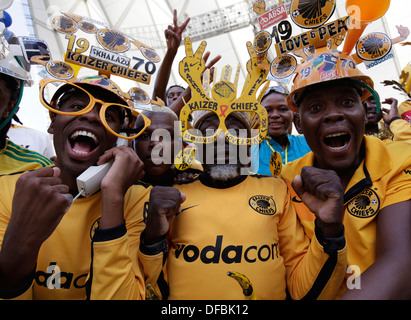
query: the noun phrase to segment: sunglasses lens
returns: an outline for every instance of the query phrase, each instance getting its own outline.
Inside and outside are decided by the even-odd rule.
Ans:
[[[49,82],[42,87],[41,91],[43,102],[49,108],[53,111],[53,109],[58,110],[60,113],[67,114],[78,112],[84,109],[89,106],[90,102],[90,98],[86,91],[81,88],[65,82],[55,81],[57,82]]]
[[[132,139],[136,138],[142,134],[151,123],[149,119],[134,109],[130,108],[120,105],[116,105],[116,115],[118,115],[120,110],[122,111],[119,119],[121,122],[121,131],[128,133],[128,138]],[[114,112],[113,106],[106,109],[106,115],[110,108],[110,112]]]
[[[227,136],[229,141],[234,144],[241,145],[250,145],[259,144],[261,139],[260,138],[265,130],[267,120],[264,118],[262,119],[259,113],[253,112],[245,112],[243,113],[236,113],[236,119],[234,122],[231,117],[231,119],[227,118],[226,123],[227,131],[228,129]]]
[[[269,88],[264,95],[265,96],[271,93],[276,93],[288,95],[288,91],[285,87],[279,86],[273,86]]]
[[[126,117],[126,114],[124,109],[122,106],[113,104],[104,109],[104,117],[105,121],[110,128],[115,131],[119,131],[120,128],[124,125],[128,126],[129,120],[130,122],[129,117]]]

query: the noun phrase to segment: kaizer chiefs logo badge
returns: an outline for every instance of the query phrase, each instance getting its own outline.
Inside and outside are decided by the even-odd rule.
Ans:
[[[359,218],[368,218],[373,216],[377,214],[379,210],[380,206],[380,201],[378,196],[372,189],[366,188],[357,196],[351,200],[348,204],[347,209],[350,214]]]
[[[161,59],[159,55],[152,49],[143,47],[140,48],[141,52],[145,58],[146,58],[151,61],[155,63],[158,63]]]
[[[56,30],[61,33],[69,35],[73,34],[79,30],[78,26],[75,20],[71,19],[71,18],[61,15],[53,18],[51,22],[55,30]]]
[[[236,91],[235,86],[233,83],[226,81],[218,81],[214,86],[212,90],[212,94],[213,98],[217,99],[218,98],[225,99],[229,101],[233,100],[236,96]]]
[[[274,215],[276,212],[276,206],[275,202],[273,198],[269,196],[259,195],[255,195],[249,199],[249,206],[257,212],[264,215]]]
[[[282,158],[280,153],[276,151],[274,151],[271,156],[269,165],[271,174],[275,177],[276,177],[280,176],[282,168]]]
[[[79,28],[86,33],[93,34],[97,32],[98,28],[92,23],[82,20],[78,22],[78,24]]]
[[[275,58],[271,65],[270,71],[273,77],[281,79],[287,78],[288,77],[294,73],[297,67],[297,60],[294,56],[287,54],[283,55]]]
[[[139,88],[135,87],[133,87],[128,92],[132,100],[135,101],[140,104],[146,105],[150,104],[151,100],[149,95],[143,90]]]
[[[326,22],[330,18],[334,12],[336,5],[336,0],[293,0],[291,4],[290,10],[290,14],[292,19],[299,27],[308,29],[312,28],[316,28],[320,26]]]
[[[358,56],[362,59],[367,61],[380,59],[387,55],[391,51],[392,45],[391,39],[386,35],[382,33],[376,32],[367,35],[363,37],[357,42],[356,47],[356,51]]]
[[[262,53],[266,52],[269,48],[272,42],[271,34],[268,32],[264,30],[262,31],[261,31],[255,36],[254,43],[254,48],[257,53]]]
[[[49,61],[46,65],[46,70],[49,74],[55,78],[62,80],[68,80],[74,77],[74,71],[72,67],[66,63],[65,62],[57,61]]]
[[[97,39],[100,45],[107,50],[114,52],[120,53],[128,51],[130,48],[130,42],[128,38],[124,35],[116,30],[108,29],[104,28],[99,30],[96,34],[97,35]]]

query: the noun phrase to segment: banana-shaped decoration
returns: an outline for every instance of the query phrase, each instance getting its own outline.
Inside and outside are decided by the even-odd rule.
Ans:
[[[146,300],[161,300],[160,297],[151,284],[148,284],[146,287]]]
[[[244,298],[246,300],[257,300],[256,294],[250,281],[246,276],[242,274],[237,272],[233,272],[229,271],[227,274],[228,276],[237,281],[243,290]]]

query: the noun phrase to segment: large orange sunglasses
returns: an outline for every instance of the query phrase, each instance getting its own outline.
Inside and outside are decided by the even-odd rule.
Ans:
[[[131,140],[136,138],[150,126],[151,122],[148,118],[134,108],[118,103],[107,102],[97,99],[84,88],[75,83],[62,80],[48,79],[44,79],[39,82],[40,88],[40,100],[43,106],[53,113],[62,115],[77,116],[85,114],[91,111],[97,104],[101,105],[99,116],[102,123],[107,130],[114,135],[121,138]],[[136,119],[140,116],[144,121],[144,125],[142,129],[137,132],[133,129]],[[122,127],[119,132],[116,131],[119,123]],[[75,93],[66,98],[65,95],[70,92]],[[129,134],[126,136],[121,135],[120,132],[125,132]]]

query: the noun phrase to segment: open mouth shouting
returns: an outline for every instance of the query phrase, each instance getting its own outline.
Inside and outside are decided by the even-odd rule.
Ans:
[[[74,131],[69,137],[69,141],[68,142],[70,146],[69,150],[70,150],[71,157],[77,160],[85,160],[89,159],[91,155],[95,152],[100,144],[100,142],[95,133],[94,133],[89,130],[82,129]]]
[[[322,139],[323,143],[326,148],[327,149],[332,152],[345,152],[349,147],[351,139],[351,134],[347,133],[339,132],[341,133],[336,133],[328,134]]]

